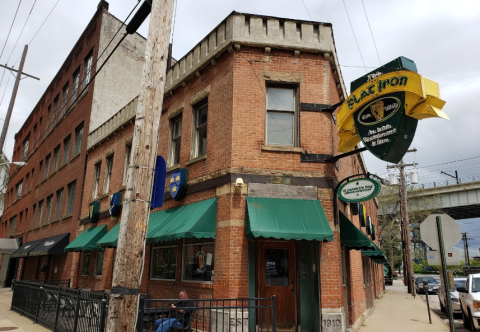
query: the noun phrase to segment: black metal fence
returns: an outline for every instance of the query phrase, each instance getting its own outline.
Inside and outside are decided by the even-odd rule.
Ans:
[[[137,324],[137,331],[156,331],[157,327],[155,323],[158,319],[162,323],[168,324],[176,331],[191,331],[230,332],[276,332],[276,299],[274,295],[272,298],[219,299],[189,299],[190,303],[185,303],[185,300],[171,299],[141,299]],[[176,310],[171,307],[172,304],[177,305]],[[182,310],[182,314],[178,315],[179,310]],[[182,306],[178,301],[184,301]]]
[[[15,311],[54,331],[69,332],[103,332],[105,328],[105,323],[107,311],[107,295],[103,292],[92,292],[79,289],[69,288],[28,281],[16,281],[13,291],[11,310]]]
[[[28,280],[24,282],[35,283],[44,284],[49,285],[65,287],[70,287],[70,279],[55,279],[45,280],[36,279],[32,280]],[[19,282],[16,280],[12,280],[12,290],[16,282]]]

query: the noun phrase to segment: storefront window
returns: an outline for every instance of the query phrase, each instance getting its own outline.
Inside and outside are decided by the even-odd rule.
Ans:
[[[90,263],[90,259],[91,253],[87,252],[83,252],[82,272],[82,276],[88,276],[89,274]]]
[[[214,281],[214,243],[212,239],[186,239],[184,247],[183,272],[183,280],[194,281]]]
[[[104,252],[100,251],[96,252],[95,268],[94,275],[97,276],[102,276],[103,265],[104,259]]]
[[[151,275],[151,279],[175,279],[175,275],[177,264],[177,247],[154,247],[152,252]]]

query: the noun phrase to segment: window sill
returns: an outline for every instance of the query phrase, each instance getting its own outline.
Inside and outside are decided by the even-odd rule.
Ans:
[[[187,286],[203,288],[213,288],[213,281],[194,281],[182,280],[181,282],[181,286]]]
[[[64,215],[66,216],[62,217],[62,220],[69,218],[73,216],[73,214],[68,214],[70,215]]]
[[[193,164],[199,161],[204,160],[207,158],[207,154],[203,154],[205,155],[202,155],[198,157],[191,159],[190,160],[186,162],[186,166]]]
[[[58,218],[50,222],[50,224],[53,224],[58,222],[62,219]]]
[[[166,172],[168,173],[179,169],[181,168],[180,165],[181,164],[176,164],[172,166],[168,168],[167,168]]]
[[[277,145],[264,145],[260,147],[262,151],[271,151],[282,152],[286,152],[303,153],[304,151],[304,149],[300,147],[287,146]]]
[[[71,162],[75,159],[80,156],[80,153],[78,153],[70,159],[70,163]]]
[[[103,194],[99,196],[98,196],[96,200],[101,200],[105,198],[110,196],[110,195],[109,193],[105,193]]]
[[[57,172],[61,170],[63,168],[69,163],[67,162],[65,163],[61,166],[58,168]]]

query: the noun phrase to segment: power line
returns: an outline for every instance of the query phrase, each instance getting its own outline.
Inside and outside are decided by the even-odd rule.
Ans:
[[[5,48],[9,37],[15,21],[16,17],[18,13],[19,8],[21,4],[22,0],[20,0],[12,22],[11,26],[6,39],[5,42],[5,43],[0,54],[0,59],[3,54]]]
[[[343,2],[346,12],[354,37],[358,49],[362,60],[363,65],[365,69],[365,72],[367,72],[367,71],[363,57],[359,46],[358,41],[356,37],[350,17],[346,6],[345,0],[343,0]]]
[[[25,27],[30,17],[37,0],[34,0],[34,2],[30,11],[25,22],[19,35],[17,39],[10,55],[8,59],[7,58],[7,63],[8,63],[10,59],[13,54],[16,47],[23,33]]]
[[[375,48],[378,58],[380,64],[381,66],[381,62],[379,54],[374,38],[373,34],[369,21],[368,17],[364,3],[364,1],[362,0],[362,3],[364,10],[368,25],[369,29],[371,33],[372,38]]]
[[[308,15],[313,22],[313,19],[312,18],[304,1],[305,0],[302,0],[303,6],[304,4],[305,10],[306,10]]]

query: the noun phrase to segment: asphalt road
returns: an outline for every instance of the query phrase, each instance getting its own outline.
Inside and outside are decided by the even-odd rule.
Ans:
[[[430,293],[428,296],[429,298],[429,303],[431,311],[439,317],[448,327],[449,321],[446,313],[442,312],[440,308],[440,304],[438,295]],[[462,315],[454,315],[455,327],[456,332],[465,332],[470,331],[463,326]],[[429,277],[433,277],[440,283],[440,275],[415,275],[415,278],[422,276]],[[422,293],[419,295],[426,304],[426,296]],[[425,315],[429,315],[427,311],[425,311]],[[432,316],[432,320],[436,318]]]

